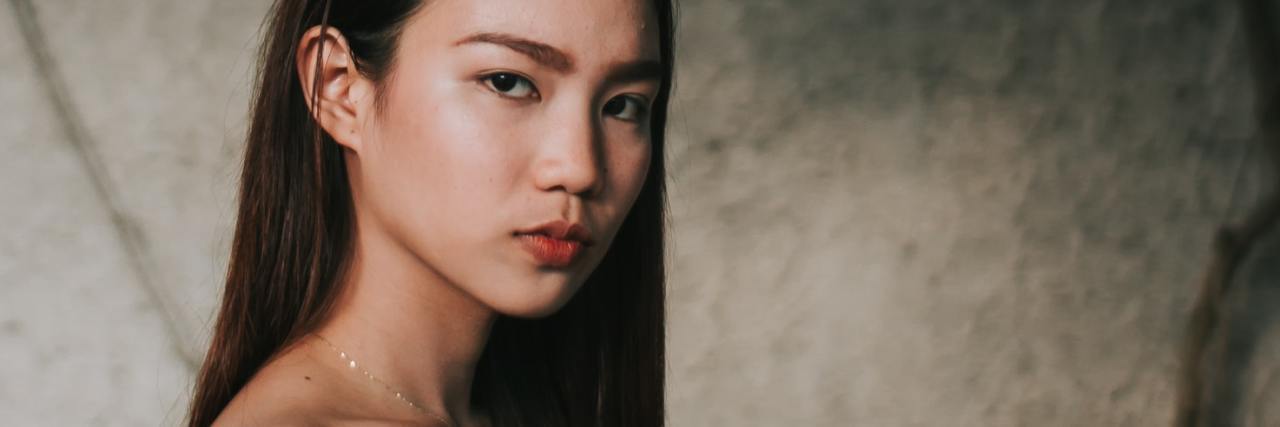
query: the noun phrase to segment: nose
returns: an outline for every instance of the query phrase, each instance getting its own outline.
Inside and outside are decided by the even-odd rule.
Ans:
[[[552,121],[546,134],[546,139],[540,144],[535,169],[535,182],[538,188],[544,191],[563,191],[586,198],[599,194],[603,188],[602,156],[602,130],[592,114],[577,113],[570,115],[561,115],[569,119]]]

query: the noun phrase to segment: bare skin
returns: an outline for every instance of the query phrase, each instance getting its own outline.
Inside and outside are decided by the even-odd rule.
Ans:
[[[338,30],[313,28],[299,42],[298,71],[304,82],[319,78],[320,107],[314,112],[324,128],[344,148],[356,212],[355,246],[350,268],[331,318],[316,332],[335,344],[371,373],[426,410],[421,412],[396,399],[393,393],[346,366],[333,349],[311,335],[278,354],[251,379],[219,417],[214,425],[490,425],[483,411],[470,402],[473,375],[493,324],[500,316],[541,317],[562,308],[602,258],[644,183],[650,160],[647,114],[661,82],[653,72],[658,58],[657,24],[646,1],[636,0],[435,0],[418,12],[404,29],[382,108],[374,105],[375,84],[357,71],[346,41]],[[582,225],[594,241],[571,266],[549,266],[524,248],[518,231],[550,221]],[[326,55],[316,68],[321,41]]]

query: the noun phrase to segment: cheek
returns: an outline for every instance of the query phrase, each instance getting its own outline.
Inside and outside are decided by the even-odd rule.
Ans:
[[[510,193],[516,180],[518,154],[509,149],[511,136],[500,126],[494,126],[462,88],[453,87],[446,83],[400,80],[394,90],[395,96],[388,99],[375,143],[374,164],[380,169],[373,172],[380,178],[371,191],[386,192],[384,212],[395,215],[402,226],[408,226],[409,238],[447,240],[449,245],[465,245],[496,227],[494,215],[476,215],[481,212],[500,212],[499,205]]]
[[[625,216],[626,211],[638,195],[647,177],[651,162],[652,146],[648,141],[639,142],[627,141],[625,146],[617,150],[617,154],[609,161],[609,176],[616,190],[614,196],[624,205],[622,215]]]

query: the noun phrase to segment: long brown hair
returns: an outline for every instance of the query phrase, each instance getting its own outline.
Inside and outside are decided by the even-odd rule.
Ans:
[[[271,9],[261,46],[240,188],[238,217],[222,302],[206,358],[198,376],[188,420],[191,426],[209,426],[234,396],[271,356],[316,328],[331,311],[352,248],[354,211],[342,149],[312,119],[295,66],[296,47],[303,33],[313,26],[330,26],[344,33],[360,73],[382,83],[392,68],[398,39],[408,18],[422,7],[423,0],[277,0]],[[494,426],[659,426],[664,423],[665,281],[664,255],[665,203],[664,132],[672,81],[674,17],[672,0],[656,0],[652,2],[658,17],[664,78],[651,113],[652,160],[645,184],[603,260],[572,300],[554,315],[539,319],[500,318],[494,325],[474,379],[472,400],[487,410]]]

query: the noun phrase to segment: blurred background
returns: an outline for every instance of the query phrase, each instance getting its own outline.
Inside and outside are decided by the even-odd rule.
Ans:
[[[1238,2],[1209,0],[681,0],[678,73],[669,154],[673,231],[669,309],[669,421],[672,426],[1173,426],[1181,386],[1195,378],[1192,404],[1206,425],[1280,426],[1280,270],[1280,234],[1260,226],[1217,295],[1202,354],[1184,350],[1189,325],[1214,255],[1214,233],[1224,224],[1244,224],[1275,188],[1276,170],[1255,117],[1252,36]],[[259,26],[269,2],[261,0],[6,0],[0,12],[0,415],[5,425],[175,425],[181,422],[219,294],[231,234],[236,178]],[[1182,370],[1184,353],[1207,367],[1187,377]]]

